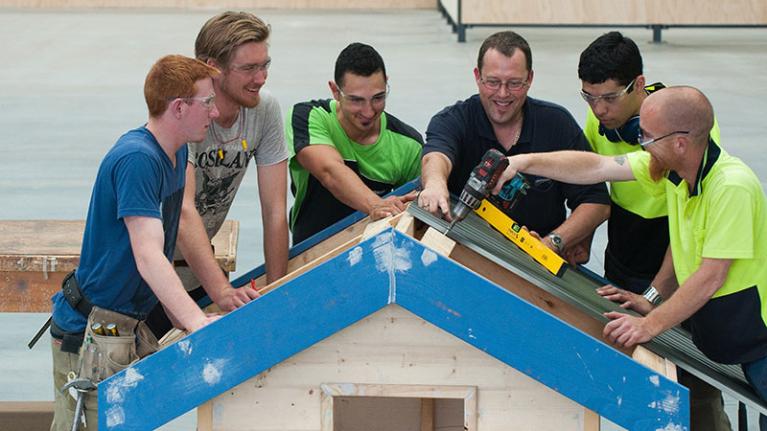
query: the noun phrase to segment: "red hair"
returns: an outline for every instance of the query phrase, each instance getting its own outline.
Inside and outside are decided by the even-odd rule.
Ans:
[[[212,67],[201,61],[180,55],[168,55],[160,59],[153,65],[146,78],[144,88],[144,94],[150,117],[159,118],[166,110],[170,101],[176,98],[193,97],[196,91],[195,83],[202,79],[215,77],[219,72],[217,68]]]

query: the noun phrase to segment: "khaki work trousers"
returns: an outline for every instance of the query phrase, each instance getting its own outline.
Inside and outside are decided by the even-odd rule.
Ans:
[[[678,381],[690,390],[690,409],[691,413],[690,424],[690,431],[732,431],[730,420],[724,411],[724,409],[721,391],[689,373],[679,368]]]
[[[61,351],[61,340],[53,338],[51,344],[53,364],[54,398],[54,418],[51,427],[51,431],[71,431],[74,418],[74,413],[76,405],[76,399],[72,397],[68,391],[62,394],[61,389],[68,381],[67,375],[71,372],[78,373],[79,369],[79,355]],[[79,424],[79,430],[93,431],[98,429],[97,390],[85,394],[84,410],[86,419],[86,426]]]

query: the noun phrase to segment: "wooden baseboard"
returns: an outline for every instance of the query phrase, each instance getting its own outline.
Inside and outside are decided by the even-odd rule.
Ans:
[[[48,431],[53,419],[54,403],[51,401],[36,401],[14,402],[2,401],[0,404],[0,430]]]

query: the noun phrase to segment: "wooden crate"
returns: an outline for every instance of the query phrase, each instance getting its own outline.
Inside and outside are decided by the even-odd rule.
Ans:
[[[79,265],[79,257],[85,222],[81,220],[77,221],[47,220],[26,220],[22,221],[0,221],[0,312],[50,312],[50,298],[60,287],[64,276]],[[236,270],[236,253],[239,228],[239,221],[227,220],[213,240],[216,258],[222,267],[230,272]]]

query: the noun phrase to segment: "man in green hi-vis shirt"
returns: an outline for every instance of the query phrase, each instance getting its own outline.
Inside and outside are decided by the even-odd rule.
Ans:
[[[371,46],[354,42],[343,50],[336,61],[334,79],[328,83],[334,99],[316,100],[296,104],[288,113],[286,123],[286,138],[290,155],[289,166],[295,200],[290,216],[293,243],[297,244],[357,210],[369,214],[373,220],[401,212],[414,195],[381,197],[394,189],[419,176],[422,137],[416,130],[384,111],[389,89],[388,80],[382,58]]]

